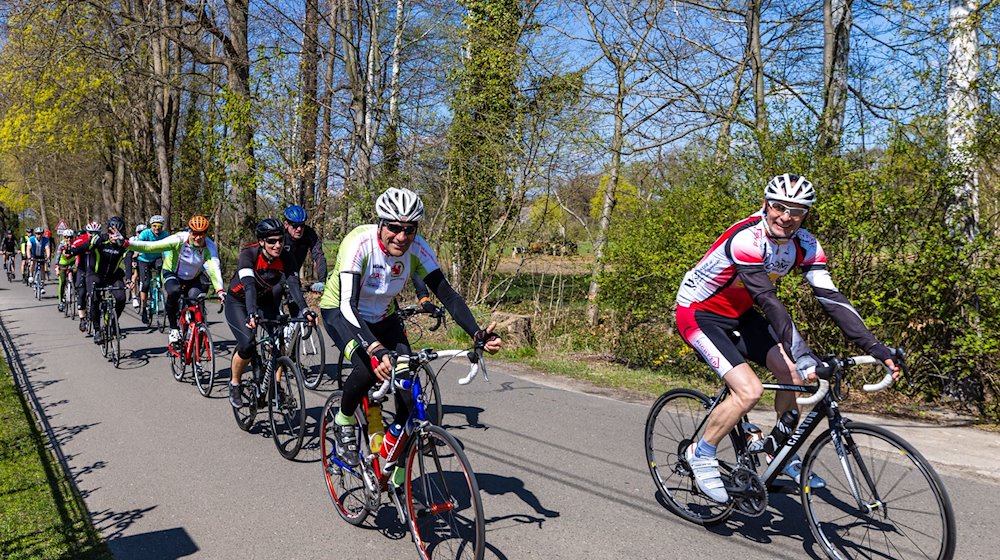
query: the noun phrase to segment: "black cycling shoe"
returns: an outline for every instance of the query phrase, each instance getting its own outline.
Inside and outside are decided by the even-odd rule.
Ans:
[[[343,426],[335,424],[335,444],[337,457],[340,461],[349,466],[354,467],[360,465],[360,460],[358,451],[357,430],[357,426]]]
[[[87,330],[87,319],[83,318],[81,318],[79,322],[79,331],[82,332],[86,332]]]
[[[101,330],[97,330],[94,335],[93,342],[98,345],[102,345],[104,342],[104,334]]]
[[[65,303],[61,302],[57,305],[57,311],[61,313],[65,311],[66,306]]]
[[[150,323],[148,312],[148,310],[144,307],[141,312],[141,322],[146,325],[149,325]]]
[[[229,389],[229,393],[228,395],[229,401],[232,407],[236,408],[240,408],[244,407],[244,403],[241,395],[240,386],[229,383],[228,385]]]

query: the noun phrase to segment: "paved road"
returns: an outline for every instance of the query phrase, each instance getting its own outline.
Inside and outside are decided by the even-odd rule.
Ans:
[[[127,357],[118,370],[101,358],[98,348],[57,312],[53,295],[37,303],[23,285],[0,284],[0,330],[11,337],[16,369],[22,367],[96,524],[118,559],[231,558],[358,558],[369,555],[392,558],[416,557],[408,536],[386,509],[366,528],[349,527],[334,513],[325,489],[313,430],[297,462],[283,461],[265,435],[239,432],[220,389],[207,400],[191,385],[174,382],[164,355],[165,336],[142,328],[129,307],[122,321],[128,336],[122,345]],[[458,387],[456,371],[442,375],[446,425],[465,445],[483,491],[490,559],[588,559],[705,557],[754,559],[818,557],[799,502],[788,496],[772,496],[771,508],[760,519],[734,517],[728,524],[708,530],[678,520],[658,503],[644,461],[641,432],[649,402],[624,402],[579,390],[581,386],[525,371],[522,367],[493,362],[490,382]],[[945,429],[906,425],[887,421],[936,461],[955,507],[959,529],[958,558],[989,558],[1000,548],[994,517],[1000,497],[1000,476],[995,463],[999,438],[964,428]],[[232,336],[213,308],[213,333],[226,350],[219,369],[226,375]],[[308,394],[311,416],[317,419],[326,391]]]

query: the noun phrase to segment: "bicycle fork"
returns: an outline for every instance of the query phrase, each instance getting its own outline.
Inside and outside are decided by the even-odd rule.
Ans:
[[[856,501],[857,507],[868,516],[878,511],[885,511],[885,505],[879,496],[873,480],[864,463],[857,456],[859,450],[847,430],[842,427],[833,427],[831,431],[831,437],[852,494]],[[865,482],[872,493],[873,501],[867,504],[863,499],[858,478],[851,464],[850,458],[854,458],[854,463],[861,472]]]

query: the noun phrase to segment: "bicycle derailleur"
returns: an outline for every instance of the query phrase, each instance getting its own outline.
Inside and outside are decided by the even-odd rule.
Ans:
[[[763,514],[766,510],[768,502],[768,494],[766,488],[754,470],[743,467],[737,467],[729,476],[724,478],[725,488],[734,502],[735,509],[740,512],[751,517],[757,517]]]

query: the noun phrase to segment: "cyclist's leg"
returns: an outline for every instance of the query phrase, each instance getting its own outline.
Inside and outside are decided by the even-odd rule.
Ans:
[[[252,341],[252,333],[246,324],[248,315],[245,303],[234,297],[228,298],[224,307],[224,312],[228,326],[232,332],[236,342],[232,360],[230,385],[236,386],[240,384],[243,374],[255,351]]]
[[[98,331],[100,327],[100,295],[97,291],[98,288],[103,286],[99,276],[95,273],[88,274],[88,292],[89,320],[93,331]]]
[[[164,273],[164,289],[166,293],[165,309],[167,314],[168,324],[171,330],[178,328],[178,317],[180,305],[181,289],[180,280],[174,273]]]
[[[115,312],[117,317],[120,317],[126,305],[127,299],[127,292],[124,279],[121,275],[117,275],[109,279],[109,285],[112,289],[111,292],[115,301]]]
[[[150,275],[152,267],[152,263],[149,263],[140,259],[137,259],[138,273],[138,293],[141,309],[145,309],[149,293],[149,289]]]
[[[64,304],[64,292],[66,280],[66,276],[67,272],[66,267],[60,265],[58,266],[57,287],[57,300],[59,304]]]
[[[77,305],[78,315],[80,319],[84,319],[86,315],[85,312],[89,299],[91,286],[88,281],[89,275],[85,270],[78,270],[75,281],[77,293]]]

